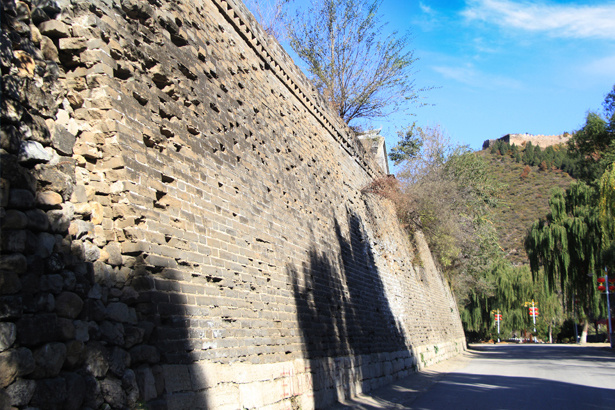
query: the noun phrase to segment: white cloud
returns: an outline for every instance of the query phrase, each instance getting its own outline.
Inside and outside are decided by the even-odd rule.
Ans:
[[[419,2],[419,6],[422,12],[426,14],[434,14],[434,10],[430,7],[426,5],[422,2]]]
[[[461,13],[469,20],[478,20],[504,27],[513,28],[535,32],[543,32],[555,37],[578,38],[592,38],[615,39],[615,2],[604,3],[600,5],[561,5],[549,3],[507,0],[468,0],[468,7]]]
[[[520,81],[512,78],[481,72],[471,65],[465,66],[436,66],[430,67],[435,71],[444,77],[476,88],[491,89],[499,89],[503,88],[512,89],[520,89],[524,87],[523,83]]]
[[[608,78],[615,78],[615,55],[611,55],[613,56],[609,56],[597,59],[588,63],[583,67],[583,71],[588,74],[595,77]]]

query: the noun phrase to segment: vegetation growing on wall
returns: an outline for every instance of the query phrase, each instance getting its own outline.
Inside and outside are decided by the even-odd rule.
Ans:
[[[340,116],[349,124],[353,119],[382,117],[407,108],[407,101],[416,101],[421,90],[417,89],[414,84],[412,68],[415,61],[414,51],[409,48],[410,37],[396,32],[386,35],[383,29],[385,25],[380,21],[379,8],[382,0],[325,0],[320,2],[315,2],[307,11],[299,11],[294,18],[288,20],[288,33],[291,46],[306,65],[315,86]]]

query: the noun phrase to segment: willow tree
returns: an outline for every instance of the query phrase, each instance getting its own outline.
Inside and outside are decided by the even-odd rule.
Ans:
[[[615,236],[615,165],[611,164],[601,177],[599,189],[600,193],[599,202],[599,217],[602,230],[602,237],[604,248],[606,248],[611,245]]]
[[[414,86],[412,66],[415,61],[413,50],[409,48],[410,37],[393,32],[385,35],[384,24],[380,24],[378,12],[382,0],[322,0],[313,2],[311,7],[306,11],[300,11],[288,24],[288,34],[291,47],[305,63],[316,87],[343,119],[348,123],[354,119],[382,117],[401,110],[405,107],[407,101],[417,101],[419,91]]]
[[[551,343],[554,326],[562,323],[562,315],[561,306],[557,300],[557,295],[546,291],[533,280],[531,270],[526,266],[514,266],[505,260],[501,259],[492,265],[491,269],[484,272],[484,283],[490,285],[489,291],[478,289],[473,289],[470,294],[468,302],[460,311],[465,330],[477,332],[481,338],[490,337],[495,339],[497,325],[494,319],[494,311],[499,311],[502,315],[502,321],[500,327],[501,336],[505,338],[511,336],[517,331],[528,329],[533,326],[528,310],[523,304],[534,299],[540,309],[541,315],[537,327],[541,336],[548,336]]]
[[[599,267],[602,239],[601,227],[598,216],[598,197],[594,189],[582,182],[575,182],[564,192],[560,189],[553,190],[549,203],[551,212],[545,218],[535,221],[526,237],[525,246],[530,262],[530,268],[535,276],[541,268],[545,271],[542,279],[546,292],[561,292],[567,307],[571,308],[573,300],[578,300],[577,312],[583,323],[582,343],[586,340],[589,319],[598,308],[599,300],[592,277]]]

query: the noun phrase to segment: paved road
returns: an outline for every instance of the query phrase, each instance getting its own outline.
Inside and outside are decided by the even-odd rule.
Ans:
[[[415,409],[428,410],[451,409],[576,409],[615,409],[615,351],[607,347],[564,345],[479,345],[463,356],[433,367],[394,384],[370,393],[336,409],[370,410],[375,409]]]

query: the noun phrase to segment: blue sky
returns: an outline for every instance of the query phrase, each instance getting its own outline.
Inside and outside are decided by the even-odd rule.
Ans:
[[[525,133],[551,135],[575,131],[583,125],[587,110],[599,111],[604,97],[615,85],[615,0],[578,1],[472,0],[383,0],[380,11],[383,22],[388,22],[387,29],[403,32],[409,29],[413,39],[411,45],[417,56],[415,82],[417,87],[436,87],[422,95],[427,106],[413,109],[415,116],[403,118],[398,116],[373,121],[374,127],[382,127],[389,149],[396,144],[396,131],[415,121],[421,126],[441,126],[453,141],[476,150],[480,149],[484,140],[498,138],[509,133]],[[294,0],[293,7],[309,4],[309,0]]]
[[[424,94],[427,103],[435,105],[417,109],[415,119],[419,125],[441,125],[454,141],[479,149],[485,139],[497,138],[508,133],[555,134],[574,131],[582,126],[587,110],[600,110],[603,99],[615,83],[615,1],[597,1],[589,2],[567,1],[472,0],[460,1],[428,0],[407,2],[384,0],[381,10],[384,18],[391,26],[403,31],[406,27],[411,30],[417,63],[416,82],[418,86],[434,86],[438,88]]]

